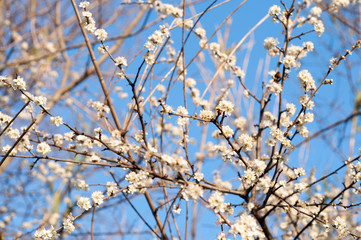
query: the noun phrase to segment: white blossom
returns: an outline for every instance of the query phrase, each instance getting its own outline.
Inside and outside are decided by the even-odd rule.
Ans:
[[[245,240],[264,239],[265,237],[261,228],[257,225],[257,221],[251,216],[246,213],[242,213],[239,217],[234,224],[231,225],[231,230],[230,228],[229,233],[234,235],[235,238],[237,234],[238,235],[239,235]]]
[[[297,76],[297,80],[300,82],[301,86],[301,87],[305,92],[314,91],[316,88],[315,82],[312,76],[308,71],[309,70],[303,70],[299,72]]]
[[[246,134],[241,134],[241,135],[238,140],[239,140],[240,146],[242,151],[246,152],[247,151],[251,151],[254,147],[256,142],[255,141],[250,135]]]
[[[72,179],[72,183],[73,187],[74,187],[78,190],[82,190],[86,191],[89,190],[89,186],[90,185],[86,184],[85,180],[78,178],[76,179]]]
[[[107,34],[106,30],[102,29],[99,29],[95,30],[94,34],[97,38],[97,39],[101,41],[105,41],[107,37],[108,33]]]
[[[67,217],[63,219],[63,224],[64,230],[68,233],[72,233],[75,229],[74,223],[73,223],[75,219],[73,215],[71,214],[73,213],[69,213]]]
[[[314,25],[314,30],[315,30],[317,35],[319,36],[323,35],[322,34],[325,30],[323,22],[321,20],[317,21]]]
[[[46,240],[56,239],[58,236],[57,232],[56,231],[52,225],[50,228],[51,229],[44,229],[46,228],[39,229],[34,233],[34,237],[37,239],[41,239]]]
[[[226,125],[223,125],[222,127],[222,131],[224,135],[224,137],[229,138],[230,138],[234,135],[234,131],[233,130],[230,126]],[[219,134],[221,134],[221,131],[219,131]]]
[[[101,205],[104,201],[104,196],[102,192],[100,191],[96,191],[92,193],[91,198],[93,203],[97,206]]]
[[[200,118],[205,121],[212,121],[210,120],[214,119],[215,115],[212,111],[208,110],[204,110],[204,109],[200,111],[199,118]]]
[[[118,189],[118,187],[116,183],[112,182],[107,182],[107,195],[110,196],[115,196],[116,192]]]
[[[34,102],[36,106],[42,105],[44,108],[47,102],[47,98],[43,96],[37,96],[34,98]]]
[[[264,48],[267,50],[269,50],[276,47],[279,43],[277,38],[269,37],[265,39],[263,43]]]
[[[222,112],[226,115],[231,115],[234,110],[234,104],[232,102],[225,100],[221,100],[216,108],[217,110]]]
[[[194,174],[194,179],[198,181],[199,182],[204,179],[204,175],[205,174],[201,173],[198,172]]]
[[[151,65],[155,63],[155,54],[153,52],[149,51],[147,51],[147,52],[144,56],[145,61],[147,65]]]
[[[38,144],[36,149],[37,153],[43,156],[44,156],[51,152],[51,149],[49,145],[45,142],[42,142]]]
[[[90,202],[90,199],[86,197],[80,197],[77,201],[77,206],[80,208],[85,210],[85,211],[89,210],[92,206]]]
[[[79,3],[79,7],[82,8],[87,8],[89,5],[90,4],[89,1],[83,1]]]
[[[185,190],[182,193],[183,198],[187,201],[189,200],[189,196],[190,197],[194,200],[196,200],[199,198],[197,197],[203,196],[203,190],[201,186],[197,184],[191,183],[189,183]]]
[[[311,14],[316,17],[320,17],[321,13],[322,13],[322,9],[320,7],[314,6],[316,7],[313,7],[310,11]]]
[[[120,66],[118,65],[122,66],[126,67],[127,65],[127,61],[125,57],[117,57],[115,60],[115,65],[118,66]]]
[[[297,66],[296,65],[296,61],[295,57],[291,55],[288,55],[284,57],[282,61],[283,65],[284,63],[285,68],[289,68]]]
[[[58,127],[59,126],[62,124],[63,124],[63,120],[62,117],[58,116],[54,116],[56,117],[51,117],[50,120],[54,125]]]
[[[13,78],[12,85],[12,86],[14,90],[18,89],[22,90],[26,90],[26,84],[24,80],[24,79],[19,76],[17,76],[14,80]]]
[[[280,15],[281,11],[281,9],[278,5],[274,5],[272,6],[271,6],[268,12],[268,13],[271,17],[271,19],[272,21],[277,22],[277,20],[276,16],[279,15]]]

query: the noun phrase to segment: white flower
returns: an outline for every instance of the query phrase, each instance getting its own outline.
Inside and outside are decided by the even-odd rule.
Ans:
[[[194,179],[198,181],[199,182],[204,179],[204,174],[202,173],[198,173],[198,172],[194,174]]]
[[[72,183],[73,187],[74,187],[78,190],[82,190],[86,191],[89,190],[89,186],[90,185],[86,184],[85,180],[78,178],[77,179],[73,180],[75,179],[72,179]]]
[[[321,20],[317,21],[314,25],[314,30],[315,30],[317,35],[319,36],[323,35],[322,34],[325,30],[323,22]]]
[[[188,111],[185,107],[181,106],[179,106],[176,111],[177,114],[184,115],[184,116],[188,115]]]
[[[189,119],[187,118],[181,117],[184,116],[188,115],[188,111],[185,107],[181,106],[179,106],[176,111],[176,113],[182,115],[180,116],[179,116],[177,120],[177,124],[180,126],[184,126],[188,123]]]
[[[115,60],[115,65],[117,66],[122,65],[120,66],[124,66],[126,67],[127,65],[127,61],[125,57],[117,57]]]
[[[269,136],[266,140],[265,142],[267,147],[272,147],[276,145],[277,141],[278,140],[274,137],[273,136]]]
[[[333,83],[333,79],[325,79],[324,82],[324,84],[328,84],[332,85]]]
[[[337,65],[337,60],[338,62],[337,58],[333,57],[329,60],[331,66],[335,65],[336,63]]]
[[[116,183],[112,182],[107,182],[107,195],[110,196],[115,196],[116,192],[118,189],[118,187]]]
[[[282,61],[283,65],[284,63],[285,68],[289,68],[297,66],[296,65],[296,61],[295,57],[291,55],[288,55],[284,57]]]
[[[107,34],[106,30],[102,29],[99,29],[95,30],[94,34],[97,38],[97,39],[101,41],[105,41],[107,37],[108,33]]]
[[[172,170],[182,173],[188,171],[189,169],[189,165],[188,163],[183,157],[176,155],[171,156],[169,155],[164,154],[162,157],[162,162],[163,162],[168,165],[172,168]]]
[[[309,123],[313,122],[314,118],[314,117],[313,113],[307,112],[309,113],[304,114],[302,120],[304,123]]]
[[[219,52],[220,50],[220,44],[215,42],[213,42],[209,44],[209,49],[213,51],[214,52]]]
[[[241,134],[240,138],[239,136],[239,140],[240,146],[242,151],[246,152],[247,151],[251,151],[255,145],[256,142],[255,141],[250,135],[246,134]]]
[[[279,141],[281,142],[285,140],[286,138],[284,136],[283,132],[278,128],[274,126],[272,126],[270,131],[271,135]]]
[[[265,170],[267,165],[266,164],[265,162],[257,159],[254,159],[256,160],[252,161],[250,166],[258,178],[260,176],[264,173],[264,169]]]
[[[47,98],[43,96],[36,96],[38,97],[34,97],[34,104],[37,106],[42,105],[44,108],[47,102]]]
[[[91,18],[92,17],[92,13],[88,11],[83,11],[82,14],[83,17]]]
[[[269,50],[276,47],[279,43],[277,38],[269,37],[265,39],[263,43],[264,48],[267,50]]]
[[[242,213],[240,216],[232,226],[231,224],[231,230],[230,228],[229,233],[234,235],[235,238],[238,234],[240,235],[242,239],[248,240],[259,239],[264,239],[265,237],[261,229],[257,224],[257,221],[251,216],[246,213]]]
[[[63,124],[63,120],[62,117],[58,116],[54,117],[51,117],[50,120],[54,125],[58,127],[59,125]]]
[[[201,186],[197,184],[191,183],[189,183],[185,190],[182,193],[183,198],[187,201],[189,200],[189,196],[194,200],[198,199],[198,197],[203,196],[203,191]]]
[[[159,45],[163,43],[164,39],[164,35],[161,31],[157,30],[152,34],[152,35],[148,37],[148,42],[146,44],[146,48],[147,46],[148,50],[153,50],[155,47],[155,45]],[[152,48],[149,48],[150,47]]]
[[[314,44],[310,41],[305,42],[303,43],[303,47],[307,49],[305,50],[308,52],[310,52],[314,50]]]
[[[90,3],[87,1],[81,1],[83,2],[79,3],[79,7],[81,8],[85,8],[89,6]]]
[[[34,237],[37,239],[41,239],[46,240],[56,239],[58,235],[56,231],[52,225],[50,228],[50,229],[47,230],[44,228],[38,230],[34,233]]]
[[[185,82],[186,86],[187,87],[191,88],[195,87],[196,83],[197,83],[195,79],[191,78],[187,78]]]
[[[153,51],[154,50],[156,45],[155,44],[155,43],[151,41],[147,41],[144,45],[144,47],[148,49],[148,51]]]
[[[159,4],[155,5],[155,10],[160,13],[165,14],[163,15],[167,16],[171,15],[177,18],[179,18],[183,16],[183,11],[180,9],[170,4],[166,4],[162,3],[159,2]],[[157,2],[159,1],[155,1]]]
[[[102,47],[104,46],[99,46],[97,49],[99,54],[104,54],[108,51],[109,47],[108,46]]]
[[[85,211],[89,210],[92,206],[91,207],[90,199],[86,197],[80,197],[77,201],[77,206],[80,208],[85,210]]]
[[[269,15],[271,16],[275,15],[279,15],[281,13],[281,9],[278,5],[275,5],[271,6],[268,12]]]
[[[149,173],[141,170],[137,173],[133,171],[129,172],[125,177],[125,180],[129,182],[131,184],[129,185],[128,186],[128,190],[125,191],[131,193],[138,192],[143,193],[145,190],[144,186],[151,184],[153,180],[148,176],[149,174]]]
[[[85,29],[89,32],[92,33],[96,30],[95,21],[93,17],[92,18],[92,13],[88,11],[83,11],[82,14],[83,18],[82,19],[82,24],[83,24]]]
[[[236,76],[243,79],[245,76],[245,71],[240,68],[240,67],[237,66],[233,68],[233,72],[235,75]]]
[[[26,84],[24,80],[24,79],[19,76],[16,77],[18,78],[13,79],[12,84],[12,86],[14,90],[18,89],[22,90],[26,90]]]
[[[345,229],[346,227],[346,221],[339,216],[337,216],[333,223],[336,229],[341,230]]]
[[[94,163],[98,163],[102,160],[101,159],[96,153],[92,153],[90,156],[86,157],[86,161],[92,162]]]
[[[252,186],[256,183],[257,177],[255,172],[251,169],[247,169],[246,171],[245,169],[244,175],[242,177],[242,181],[248,186]]]
[[[296,108],[297,107],[293,104],[291,103],[287,103],[289,104],[286,104],[286,109],[289,114],[290,116],[291,114],[291,116],[295,114]]]
[[[278,95],[281,91],[282,93],[282,86],[281,84],[276,82],[272,79],[271,79],[269,83],[266,86],[267,89],[273,94]]]
[[[51,152],[51,149],[49,145],[45,142],[40,142],[42,143],[38,144],[36,149],[37,153],[43,156],[44,156]]]
[[[163,105],[163,109],[160,111],[165,114],[169,114],[172,113],[173,110],[171,106],[167,105]]]
[[[208,200],[209,206],[209,207],[213,209],[215,213],[221,213],[225,212],[226,209],[228,204],[224,203],[225,198],[222,193],[218,192],[220,191],[215,191],[210,197]]]
[[[206,32],[203,28],[199,27],[195,29],[194,32],[198,37],[202,39],[205,38],[206,34]]]
[[[175,205],[173,205],[173,212],[179,215],[181,212],[181,208],[180,208]]]
[[[335,11],[333,12],[338,12],[338,11],[341,6],[343,7],[347,7],[350,3],[350,1],[348,0],[332,0],[331,3],[331,10]]]
[[[306,174],[305,170],[302,168],[297,168],[293,170],[294,173],[296,178],[297,178]]]
[[[225,231],[224,233],[223,231],[217,235],[217,240],[227,240],[226,237]]]
[[[212,121],[210,120],[214,119],[215,116],[213,112],[209,110],[204,110],[204,109],[200,111],[199,118],[201,118],[203,120],[208,121]]]
[[[147,51],[147,52],[144,56],[145,61],[147,65],[151,65],[155,63],[155,54],[149,51]]]
[[[182,127],[183,126],[185,126],[189,121],[189,119],[187,118],[179,117],[177,120],[177,124]]]
[[[100,191],[96,191],[92,193],[91,198],[94,204],[97,206],[101,205],[104,201],[104,196],[102,192]]]
[[[16,129],[11,128],[10,127],[6,133],[7,136],[11,139],[18,139],[20,136],[20,132],[19,130],[15,128]]]
[[[231,138],[233,136],[234,132],[232,128],[231,128],[227,125],[223,125],[222,128],[223,133],[226,138]],[[221,131],[219,131],[219,134],[221,134]]]
[[[98,101],[94,101],[94,102],[91,100],[90,99],[87,103],[87,105],[91,107],[97,111],[97,115],[99,119],[104,116],[104,113],[107,114],[110,112],[110,108],[106,105],[105,104]]]
[[[287,127],[291,125],[292,123],[290,119],[290,115],[286,112],[282,112],[284,113],[281,113],[281,117],[280,122],[281,126],[283,126]]]
[[[244,128],[246,123],[246,119],[245,118],[241,116],[242,117],[237,117],[239,118],[235,119],[234,123],[235,127],[239,129],[243,129]]]
[[[299,59],[304,58],[307,54],[307,53],[304,48],[304,47],[299,46],[295,45],[293,45],[291,44],[288,49],[288,55],[292,55],[293,56],[298,58],[296,59]]]
[[[301,95],[298,99],[300,103],[304,106],[310,108],[308,109],[312,110],[314,106],[314,102],[311,100],[309,100],[309,96],[306,94],[302,94],[304,95]],[[307,106],[306,104],[307,102]]]
[[[64,138],[65,140],[70,142],[73,141],[73,137],[75,136],[74,132],[66,132],[68,133],[64,133]]]
[[[221,100],[216,108],[217,110],[222,112],[226,115],[231,115],[231,114],[234,110],[234,104],[230,101],[225,100]]]
[[[316,17],[320,17],[321,13],[322,13],[322,9],[320,7],[314,6],[316,7],[313,7],[310,11],[311,14]]]
[[[308,71],[309,70],[303,70],[299,72],[297,76],[297,80],[300,82],[301,86],[302,89],[306,92],[315,90],[316,88],[315,82],[312,76]]]
[[[63,223],[64,229],[66,232],[70,234],[71,233],[75,230],[75,227],[73,223],[75,218],[74,217],[71,212],[70,214],[69,212],[69,215],[67,217],[63,219]]]

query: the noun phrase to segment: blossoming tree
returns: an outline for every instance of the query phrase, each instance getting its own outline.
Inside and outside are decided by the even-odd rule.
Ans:
[[[351,61],[358,61],[361,23],[350,24],[361,1],[333,0],[274,1],[267,9],[253,8],[265,15],[250,25],[245,34],[232,39],[231,20],[247,8],[247,1],[216,0],[167,2],[158,0],[94,1],[6,1],[2,3],[2,32],[0,91],[1,190],[0,207],[0,239],[232,239],[302,239],[361,238],[361,228],[359,219],[361,166],[358,140],[359,93],[353,77],[358,69]],[[342,24],[342,31],[332,36],[336,40],[338,51],[324,50],[330,37],[324,37],[326,28],[339,30],[338,23]],[[248,65],[253,45],[262,45],[263,59],[257,67]],[[252,38],[263,25],[272,23],[271,35],[256,44]],[[341,106],[331,98],[341,99],[350,87],[354,91],[348,94],[352,102]],[[207,19],[212,13],[222,17]],[[218,27],[206,24],[212,20]]]

